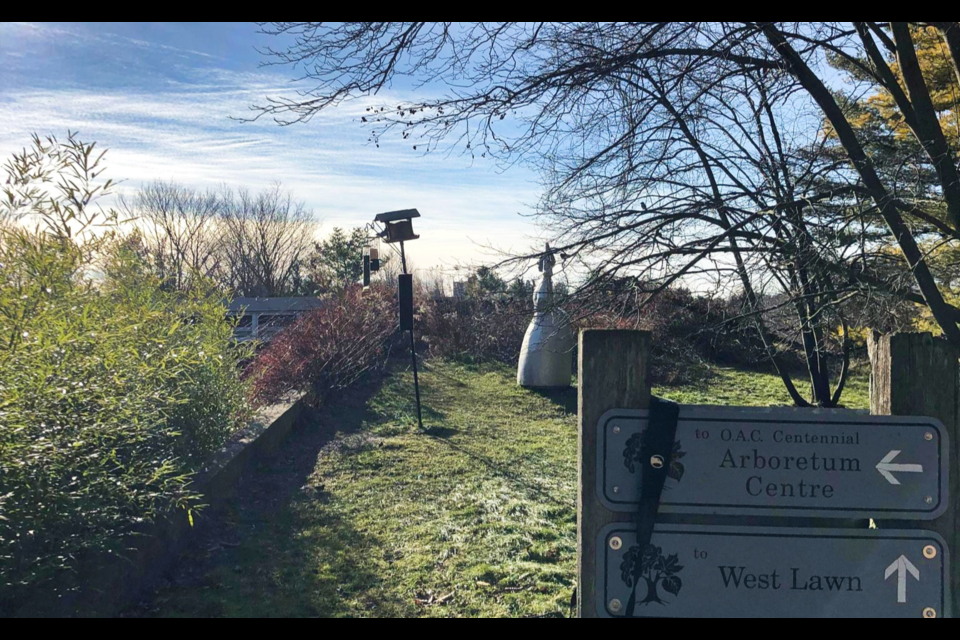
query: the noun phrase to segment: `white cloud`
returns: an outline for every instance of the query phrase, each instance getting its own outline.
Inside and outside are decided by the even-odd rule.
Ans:
[[[376,212],[417,206],[425,216],[416,226],[423,238],[410,248],[416,264],[422,268],[485,260],[490,257],[476,243],[525,250],[538,232],[528,220],[516,215],[537,199],[538,190],[529,173],[518,168],[501,174],[490,163],[475,163],[461,156],[421,155],[396,139],[383,140],[379,148],[366,143],[367,134],[356,121],[371,101],[354,100],[303,125],[280,127],[268,122],[245,123],[230,119],[247,115],[249,105],[266,96],[288,90],[273,77],[256,73],[240,73],[208,68],[197,74],[198,82],[152,92],[76,89],[26,89],[0,94],[0,156],[4,157],[28,143],[31,133],[64,135],[67,130],[78,131],[84,140],[95,140],[108,149],[109,175],[130,189],[153,179],[175,180],[201,187],[216,187],[223,184],[258,189],[279,180],[316,211],[326,227],[365,225]]]

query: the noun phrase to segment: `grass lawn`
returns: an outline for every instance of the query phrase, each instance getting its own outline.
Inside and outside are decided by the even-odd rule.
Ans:
[[[282,455],[246,477],[235,501],[211,518],[219,523],[209,527],[162,587],[129,616],[316,616],[365,617],[382,616],[535,617],[568,615],[575,576],[576,393],[544,395],[517,388],[514,371],[504,366],[468,366],[433,361],[421,376],[428,434],[417,433],[412,420],[412,376],[405,370],[346,396],[291,438]],[[789,403],[780,381],[774,376],[721,369],[707,383],[657,389],[658,395],[684,403],[762,405]],[[867,380],[856,378],[845,395],[849,407],[867,406]]]

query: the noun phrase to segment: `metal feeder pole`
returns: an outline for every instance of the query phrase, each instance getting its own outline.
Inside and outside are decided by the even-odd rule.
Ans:
[[[413,325],[411,323],[410,336],[410,340],[412,363],[415,387],[418,423],[420,430],[423,431],[423,426],[421,398],[419,383],[418,366]],[[405,253],[404,242],[400,241],[402,269],[403,274],[407,275],[407,267]]]

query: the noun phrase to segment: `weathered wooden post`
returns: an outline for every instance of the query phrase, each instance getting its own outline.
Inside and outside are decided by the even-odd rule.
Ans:
[[[611,512],[602,505],[597,496],[597,424],[607,411],[618,408],[647,409],[650,404],[649,370],[651,337],[649,331],[583,330],[579,338],[578,396],[579,406],[579,433],[578,466],[579,470],[578,519],[578,616],[585,618],[595,618],[597,540],[600,532],[606,525],[616,522],[632,522],[632,514]]]
[[[880,528],[922,528],[934,530],[946,540],[949,548],[955,551],[960,548],[959,511],[953,503],[960,495],[960,353],[944,339],[935,338],[930,333],[905,333],[885,336],[877,334],[870,336],[868,345],[872,368],[870,397],[871,413],[875,415],[926,416],[937,418],[943,423],[950,440],[949,493],[951,504],[944,515],[931,523],[882,522]],[[950,581],[954,614],[960,614],[960,561],[952,564]]]

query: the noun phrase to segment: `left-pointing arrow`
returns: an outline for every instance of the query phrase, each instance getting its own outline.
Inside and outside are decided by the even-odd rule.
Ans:
[[[924,469],[922,465],[916,464],[894,464],[893,461],[900,455],[901,451],[895,450],[889,452],[876,467],[880,474],[892,485],[900,485],[901,483],[896,476],[892,475],[895,473],[923,473]]]

